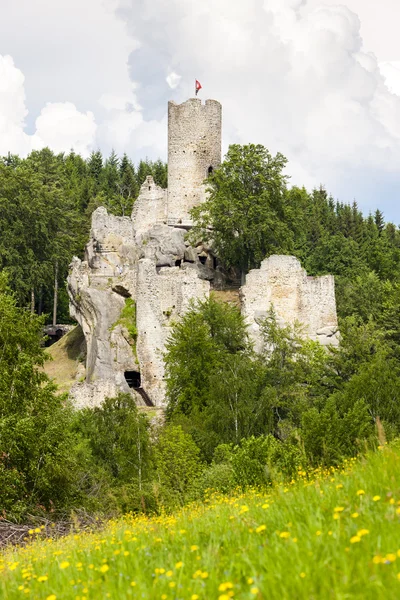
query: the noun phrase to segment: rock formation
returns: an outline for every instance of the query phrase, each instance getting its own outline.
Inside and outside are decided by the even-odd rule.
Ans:
[[[77,407],[98,405],[107,397],[115,396],[120,391],[134,394],[138,404],[164,406],[165,388],[163,354],[172,323],[184,315],[193,300],[209,297],[210,285],[216,289],[224,286],[225,276],[217,264],[211,248],[201,241],[194,248],[185,238],[186,230],[191,227],[190,209],[202,202],[206,195],[204,180],[221,162],[221,104],[210,99],[203,105],[200,99],[191,99],[181,105],[169,102],[168,190],[160,189],[149,176],[144,181],[130,217],[118,217],[108,214],[105,208],[99,208],[93,213],[90,240],[86,247],[84,260],[73,259],[68,280],[71,314],[81,325],[86,340],[87,350],[85,381],[74,385],[70,393]],[[327,344],[337,344],[337,324],[333,276],[309,278],[296,258],[287,256],[273,256],[263,261],[261,268],[250,272],[241,291],[242,309],[254,340],[258,344],[259,321],[272,305],[282,322],[291,323],[297,320],[303,323],[305,335]]]

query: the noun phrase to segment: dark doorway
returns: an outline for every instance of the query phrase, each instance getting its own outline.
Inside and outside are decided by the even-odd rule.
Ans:
[[[126,382],[130,388],[137,389],[141,387],[141,377],[140,372],[136,371],[126,371],[124,374]]]
[[[209,166],[207,173],[208,173],[208,177],[212,175],[213,173],[213,167],[211,166]]]
[[[182,262],[182,261],[183,260],[179,259],[175,261],[175,266],[176,266],[180,267]]]
[[[199,258],[200,262],[204,265],[206,264],[207,258],[206,256],[199,256]]]

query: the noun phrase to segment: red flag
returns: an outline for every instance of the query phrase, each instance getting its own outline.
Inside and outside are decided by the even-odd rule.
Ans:
[[[196,78],[195,83],[195,91],[196,97],[200,89],[202,89],[202,87],[199,81]]]

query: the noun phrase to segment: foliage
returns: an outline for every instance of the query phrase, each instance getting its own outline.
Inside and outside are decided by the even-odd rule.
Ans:
[[[107,398],[101,407],[85,408],[76,414],[73,428],[89,451],[86,479],[87,483],[87,493],[92,497],[96,494],[97,506],[105,505],[103,497],[108,494],[114,496],[114,509],[131,510],[147,510],[146,501],[154,508],[154,503],[148,488],[151,480],[153,468],[152,452],[149,435],[149,425],[146,417],[139,413],[134,398],[129,394],[120,394],[115,398]],[[111,499],[108,507],[112,506]],[[103,485],[99,488],[99,481]],[[97,493],[94,488],[98,488]]]
[[[219,169],[215,170],[208,180],[210,195],[204,203],[191,211],[196,225],[192,236],[207,240],[208,228],[212,228],[213,242],[218,256],[227,267],[236,266],[246,273],[251,268],[258,267],[261,261],[269,254],[290,248],[292,236],[287,223],[285,195],[287,178],[282,174],[287,162],[284,156],[279,153],[274,157],[261,145],[250,144],[246,146],[231,145],[223,163]]]
[[[0,483],[1,487],[0,512],[4,518],[21,518],[28,510],[59,511],[81,498],[77,477],[78,465],[74,448],[76,440],[70,430],[71,413],[64,397],[56,395],[54,385],[50,383],[41,369],[46,356],[40,344],[42,320],[26,311],[17,308],[15,298],[7,291],[5,277],[0,275],[0,346],[1,350],[0,371]]]
[[[0,159],[0,268],[8,271],[12,286],[20,306],[30,306],[38,313],[52,313],[55,277],[59,286],[59,318],[64,322],[69,321],[67,295],[64,283],[71,260],[74,255],[81,255],[88,236],[91,213],[99,206],[105,206],[110,213],[129,216],[146,174],[154,175],[156,183],[165,188],[167,183],[167,167],[160,161],[141,161],[137,169],[125,154],[120,160],[113,151],[105,161],[99,151],[92,153],[87,162],[73,152],[66,154],[55,154],[46,148],[32,153],[26,158],[8,157]]]
[[[167,426],[162,430],[157,443],[154,447],[157,470],[157,477],[160,487],[158,493],[161,504],[170,508],[174,506],[184,505],[188,500],[193,482],[200,473],[202,469],[202,465],[199,456],[200,452],[190,435],[184,432],[180,426]]]

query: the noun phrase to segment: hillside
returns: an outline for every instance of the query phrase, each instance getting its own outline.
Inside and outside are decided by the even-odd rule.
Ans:
[[[209,599],[227,600],[232,597],[240,599],[363,598],[398,598],[400,594],[400,483],[400,447],[398,443],[380,450],[357,463],[348,462],[343,473],[318,471],[311,476],[301,472],[298,480],[287,487],[276,488],[269,494],[253,492],[233,497],[213,496],[203,504],[189,507],[174,515],[155,517],[134,516],[110,523],[107,530],[92,534],[76,534],[54,542],[37,540],[25,548],[7,551],[0,563],[2,597],[9,599],[28,597],[51,600],[84,598]]]
[[[44,364],[44,369],[49,378],[55,382],[59,387],[59,392],[69,392],[71,386],[75,383],[80,360],[84,354],[85,348],[85,341],[81,326],[77,326],[46,350],[51,359]]]

